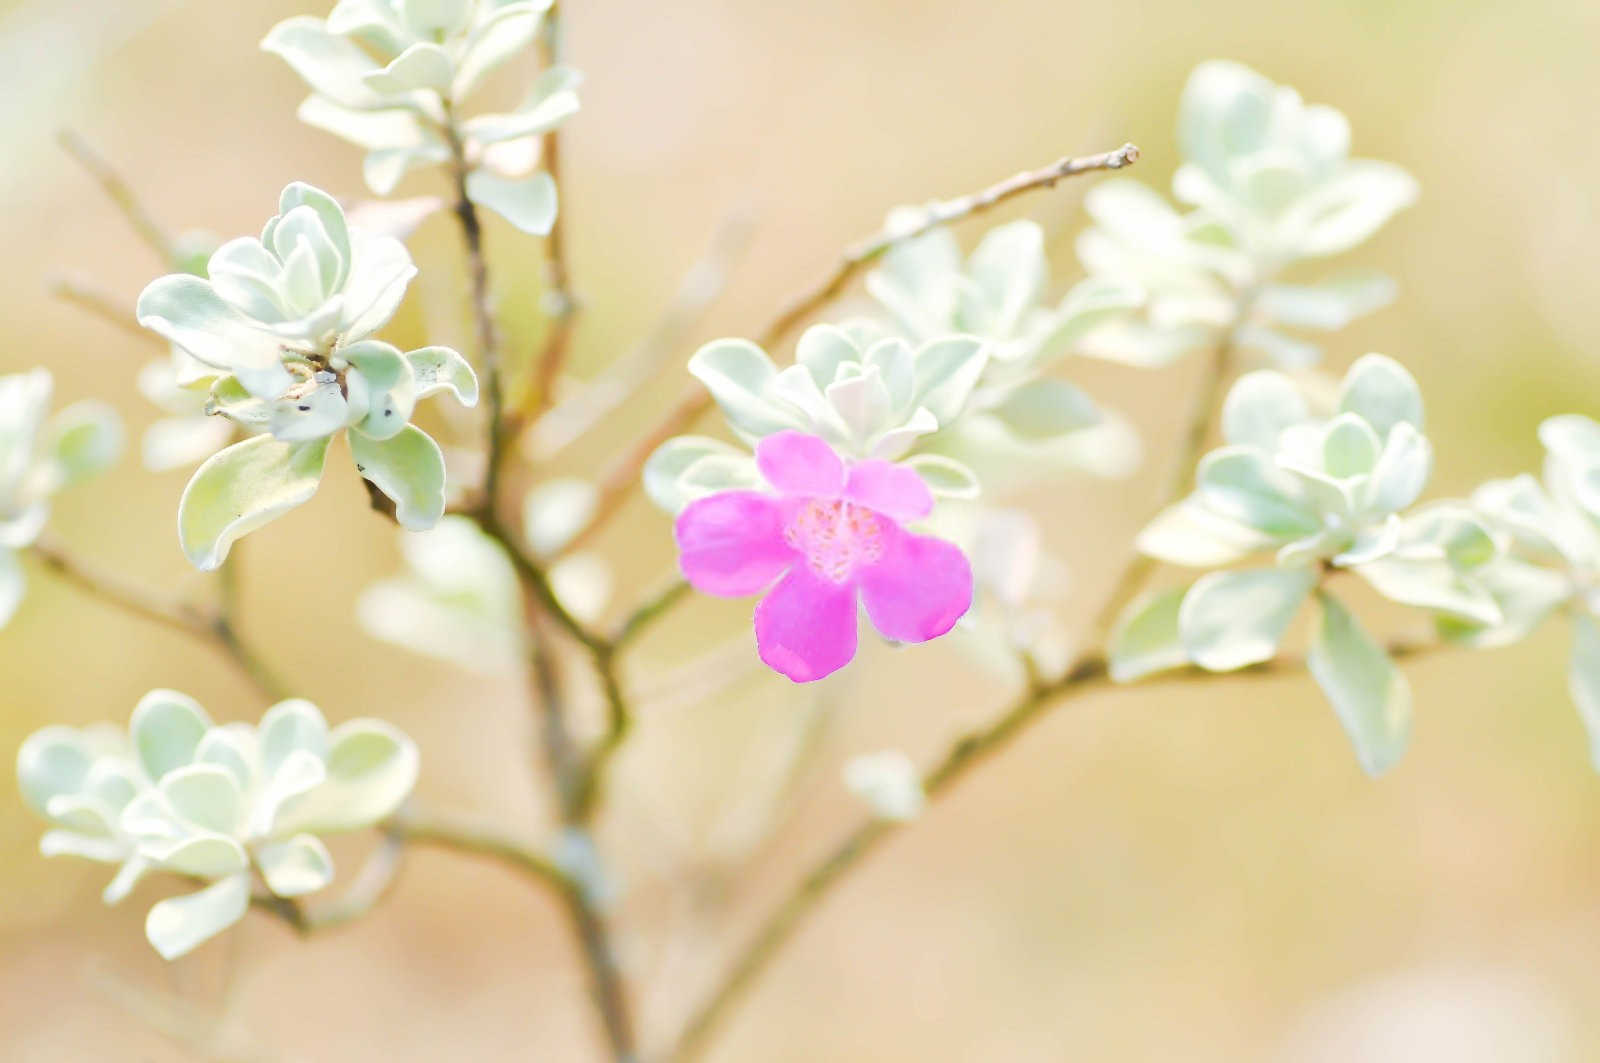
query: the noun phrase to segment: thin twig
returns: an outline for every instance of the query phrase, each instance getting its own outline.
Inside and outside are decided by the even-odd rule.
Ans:
[[[133,586],[80,560],[52,539],[42,538],[28,548],[44,565],[61,578],[97,598],[131,614],[166,626],[208,643],[222,651],[243,671],[262,694],[272,701],[285,697],[285,689],[219,612],[204,609],[177,598]]]
[[[856,827],[784,897],[747,943],[706,1002],[699,1007],[685,1027],[668,1058],[681,1063],[698,1058],[721,1019],[749,989],[809,913],[853,867],[904,824],[875,818]],[[924,776],[923,787],[931,800],[947,792],[975,766],[1000,751],[1032,721],[1051,708],[1087,694],[1115,687],[1102,654],[1084,657],[1062,677],[1026,692],[990,724],[959,738]],[[1143,685],[1234,677],[1269,677],[1294,672],[1304,667],[1303,657],[1284,657],[1232,673],[1211,673],[1193,665],[1149,678]],[[1435,642],[1399,641],[1389,644],[1388,652],[1395,658],[1413,657],[1441,647]]]
[[[1194,487],[1199,459],[1220,415],[1225,385],[1230,375],[1233,357],[1235,325],[1218,339],[1205,366],[1194,401],[1191,406],[1156,509],[1157,513],[1186,496]],[[1157,559],[1135,550],[1094,617],[1091,636],[1098,641],[1104,641],[1126,608],[1143,590],[1158,567]],[[1236,315],[1236,321],[1242,321],[1247,313],[1249,299],[1243,299]]]
[[[451,151],[451,171],[456,197],[453,210],[459,220],[467,256],[477,343],[484,376],[488,411],[488,441],[482,505],[489,513],[498,505],[498,491],[507,435],[504,405],[504,386],[497,329],[492,307],[488,270],[483,245],[483,229],[476,207],[467,190],[467,180],[471,171],[464,140],[448,107],[441,128]]]
[[[599,478],[594,509],[588,521],[569,541],[567,550],[577,549],[592,539],[629,499],[645,464],[658,447],[669,439],[688,430],[711,405],[709,394],[698,385],[690,386],[663,418],[657,422],[608,465]]]
[[[537,699],[543,711],[545,756],[554,780],[563,827],[569,839],[583,850],[585,863],[581,874],[567,873],[571,886],[564,894],[590,977],[591,993],[616,1063],[632,1063],[638,1056],[626,991],[600,902],[597,879],[602,875],[590,826],[597,769],[578,753],[569,729],[556,661],[540,628],[537,597],[530,595],[528,619],[533,638],[531,669]]]
[[[386,832],[379,844],[352,881],[345,893],[336,900],[311,908],[304,913],[307,931],[320,931],[342,926],[358,919],[375,909],[387,896],[397,881],[404,859],[405,837],[396,832]]]
[[[726,979],[685,1028],[677,1058],[690,1058],[697,1053],[723,1013],[744,991],[826,891],[892,828],[886,821],[872,821],[857,828],[784,900],[733,964]],[[1027,666],[1028,682],[1023,696],[988,725],[957,740],[924,778],[924,789],[935,797],[975,764],[999,749],[1053,703],[1110,683],[1105,657],[1086,653],[1053,682],[1041,682],[1036,669]],[[1192,469],[1219,409],[1222,389],[1231,361],[1231,329],[1218,340],[1182,434],[1174,468],[1164,486],[1160,509],[1172,503],[1192,487]],[[1155,567],[1143,554],[1136,554],[1124,567],[1093,618],[1093,644],[1101,644],[1124,607],[1143,587]],[[1187,669],[1189,677],[1210,674],[1196,669]]]
[[[753,213],[741,209],[728,215],[718,226],[703,257],[690,268],[663,313],[638,345],[611,363],[593,379],[587,381],[579,393],[548,410],[530,427],[529,440],[533,453],[545,461],[585,435],[595,425],[651,381],[663,364],[684,342],[725,289],[734,267],[747,249],[754,229]]]
[[[1097,171],[1123,169],[1139,159],[1139,149],[1130,142],[1113,151],[1082,157],[1065,157],[1037,170],[1024,171],[980,191],[929,205],[918,224],[884,230],[849,247],[831,273],[810,288],[792,298],[782,311],[769,323],[756,342],[763,347],[773,346],[805,319],[838,296],[860,271],[877,260],[897,244],[913,239],[936,228],[982,212],[1016,196],[1037,189],[1050,188],[1063,179]]]
[[[858,274],[898,244],[924,234],[933,229],[982,212],[1009,199],[1032,190],[1052,187],[1063,179],[1090,172],[1121,169],[1136,162],[1140,151],[1131,143],[1113,151],[1082,157],[1065,157],[1046,167],[1020,173],[972,194],[930,204],[918,224],[883,230],[850,246],[830,274],[790,299],[776,316],[757,334],[757,345],[769,350],[779,345],[794,328],[841,293]],[[660,444],[689,428],[711,405],[712,399],[702,387],[690,387],[667,413],[604,471],[599,482],[597,503],[589,522],[569,541],[572,549],[587,541],[621,508],[636,485],[645,462]]]
[[[406,807],[386,821],[385,828],[409,844],[426,845],[487,857],[533,877],[551,887],[564,892],[571,888],[570,878],[554,862],[536,847],[508,834],[496,824],[470,815]]]
[[[58,143],[89,172],[143,240],[156,254],[164,264],[173,265],[179,260],[176,245],[142,204],[127,181],[77,133],[70,129],[61,129],[58,134]]]
[[[545,240],[544,281],[543,297],[549,322],[549,330],[535,365],[535,378],[527,401],[518,413],[517,429],[524,420],[536,418],[553,404],[557,382],[568,358],[579,303],[572,290],[565,231],[569,204],[563,200]],[[548,71],[564,62],[565,31],[559,3],[551,3],[545,13],[540,38],[542,65]],[[542,166],[560,190],[561,185],[561,139],[557,129],[543,133],[540,156]]]
[[[159,346],[164,344],[160,337],[139,325],[131,309],[120,304],[111,296],[87,281],[79,278],[63,277],[52,281],[48,290],[52,296],[70,304],[109,325],[144,342]]]
[[[640,636],[644,630],[686,596],[691,588],[685,580],[675,579],[659,591],[643,601],[623,620],[610,640],[613,649],[619,651]]]

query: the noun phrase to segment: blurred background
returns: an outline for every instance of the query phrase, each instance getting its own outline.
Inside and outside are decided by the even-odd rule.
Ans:
[[[1600,786],[1564,686],[1564,625],[1504,650],[1408,663],[1418,711],[1412,752],[1382,781],[1364,778],[1331,712],[1305,676],[1131,689],[1064,705],[890,842],[832,896],[740,1008],[711,1055],[719,1061],[1136,1060],[1582,1060],[1600,1058]],[[703,339],[751,332],[895,204],[961,193],[1062,155],[1139,144],[1138,178],[1166,189],[1180,86],[1200,59],[1234,57],[1351,117],[1355,155],[1395,160],[1420,178],[1423,198],[1342,264],[1380,267],[1401,282],[1400,301],[1332,339],[1330,369],[1376,349],[1405,360],[1422,382],[1438,459],[1431,496],[1459,495],[1484,478],[1537,467],[1541,418],[1600,408],[1599,6],[1566,0],[1318,0],[1314,2],[819,0],[797,5],[734,0],[566,3],[571,61],[587,75],[582,113],[564,130],[562,197],[582,311],[572,372],[581,378],[637,345],[730,215],[753,218],[750,241],[724,294],[646,390],[556,470],[582,476],[683,388],[682,362]],[[151,686],[190,691],[220,719],[256,719],[264,707],[212,652],[87,599],[33,567],[31,592],[0,646],[0,1059],[586,1060],[600,1057],[577,956],[558,905],[504,869],[438,850],[415,851],[388,903],[357,925],[304,942],[261,915],[177,964],[164,964],[142,939],[143,914],[170,886],[152,881],[111,911],[97,899],[110,869],[35,854],[40,827],[15,798],[11,751],[39,725],[125,718]],[[95,395],[117,404],[135,435],[158,414],[133,388],[137,367],[162,351],[48,297],[52,278],[85,274],[126,305],[162,268],[54,139],[70,125],[121,167],[167,226],[255,232],[291,178],[361,199],[358,151],[295,121],[302,83],[256,42],[300,0],[0,0],[0,135],[2,372],[49,365],[62,400]],[[1015,683],[956,639],[898,653],[873,642],[839,679],[805,690],[754,667],[746,603],[695,600],[638,646],[627,675],[644,708],[613,785],[601,837],[623,887],[613,916],[645,1043],[663,1045],[761,914],[864,811],[839,780],[850,756],[897,747],[923,762],[1007,700]],[[551,816],[521,679],[475,677],[371,641],[355,623],[354,595],[398,568],[394,527],[370,513],[355,474],[337,460],[315,500],[245,542],[245,629],[331,720],[382,714],[412,733],[425,751],[418,800],[492,815],[532,840],[549,837]],[[1151,510],[1194,363],[1159,374],[1075,362],[1072,375],[1146,429],[1146,466],[1127,483],[1060,480],[1022,497],[1063,566],[1062,620],[1083,619]],[[173,516],[186,473],[144,474],[131,451],[115,474],[59,499],[54,531],[84,556],[142,583],[204,598],[215,590],[179,554]],[[410,240],[423,271],[385,339],[470,345],[458,233],[442,214]],[[618,615],[672,571],[669,520],[638,500],[597,544],[614,565]],[[513,352],[536,346],[539,243],[495,223],[488,248]],[[1022,199],[961,232],[969,242],[992,221],[1030,215],[1050,232],[1059,288],[1079,276],[1070,250],[1089,178]],[[371,841],[355,838],[334,853],[349,872]],[[1419,621],[1394,610],[1374,622],[1394,634]],[[414,177],[401,194],[443,191]]]

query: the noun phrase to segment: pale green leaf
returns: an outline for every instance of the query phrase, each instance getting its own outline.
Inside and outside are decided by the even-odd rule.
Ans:
[[[381,69],[365,73],[362,80],[367,87],[382,96],[400,95],[417,90],[430,90],[442,93],[449,89],[454,73],[454,66],[448,52],[438,45],[430,42],[419,42],[408,47]]]
[[[1288,627],[1319,578],[1316,568],[1302,567],[1208,573],[1195,583],[1184,598],[1179,615],[1179,627],[1186,655],[1202,667],[1212,671],[1230,671],[1272,659]]]
[[[1306,422],[1310,416],[1304,396],[1289,377],[1272,370],[1259,370],[1242,375],[1230,390],[1224,403],[1221,422],[1223,436],[1229,443],[1255,447],[1268,452],[1276,451],[1279,437],[1287,427]]]
[[[1392,427],[1402,422],[1408,423],[1420,432],[1424,429],[1422,398],[1414,377],[1399,363],[1382,355],[1368,354],[1357,360],[1346,374],[1341,390],[1338,409],[1342,412],[1353,412],[1364,418],[1382,438],[1387,438]]]
[[[446,390],[450,391],[461,404],[468,407],[475,406],[478,400],[479,386],[475,372],[463,356],[451,348],[439,346],[430,346],[407,352],[405,356],[412,368],[416,383],[416,396],[418,400]]]
[[[472,201],[498,213],[520,231],[539,236],[548,235],[554,223],[557,211],[557,192],[555,183],[548,173],[538,172],[526,178],[504,178],[482,169],[471,172],[467,179],[467,192]]]
[[[1201,460],[1197,478],[1197,497],[1213,512],[1277,540],[1298,538],[1319,529],[1322,522],[1297,489],[1295,481],[1282,473],[1261,452],[1247,448],[1228,446],[1212,452]]]
[[[406,425],[397,435],[385,440],[373,440],[357,432],[349,433],[351,450],[359,473],[395,503],[395,518],[401,526],[411,530],[420,530],[432,527],[444,513],[446,469],[442,452],[434,440],[415,425]]]
[[[188,559],[201,569],[215,569],[223,562],[233,542],[313,497],[322,473],[328,442],[326,438],[299,444],[284,443],[269,436],[257,436],[221,450],[200,466],[187,486],[179,503],[179,539]]]
[[[942,426],[951,423],[964,408],[987,362],[987,356],[982,342],[972,337],[953,336],[933,340],[918,349],[915,355],[915,402],[931,411]]]
[[[1391,768],[1405,751],[1411,730],[1411,693],[1406,679],[1383,650],[1336,599],[1319,593],[1322,616],[1307,662],[1310,672],[1329,700],[1356,749],[1358,759],[1366,772],[1376,777]]]
[[[185,954],[242,918],[249,907],[250,883],[248,875],[238,874],[229,876],[198,892],[158,902],[149,912],[145,927],[147,939],[164,959],[173,960]]]
[[[161,778],[158,788],[176,813],[189,823],[203,830],[226,834],[232,833],[240,823],[242,794],[235,775],[223,765],[191,763],[173,769]]]
[[[900,463],[916,471],[934,495],[947,498],[966,499],[977,498],[982,491],[976,475],[968,466],[952,458],[933,454],[917,454]]]
[[[1573,621],[1573,647],[1568,676],[1569,689],[1589,738],[1591,763],[1600,772],[1600,626],[1592,616],[1578,614]]]
[[[159,689],[148,692],[137,704],[130,720],[130,734],[134,750],[147,776],[154,782],[170,771],[190,763],[202,738],[211,726],[211,721],[198,703],[192,698],[175,690]]]
[[[333,860],[327,848],[315,835],[301,833],[281,842],[263,844],[255,851],[255,861],[269,890],[278,897],[297,897],[318,891],[330,883],[334,875]]]
[[[666,441],[653,452],[643,468],[642,477],[645,493],[658,507],[674,515],[692,500],[680,487],[679,480],[685,471],[702,458],[712,455],[733,459],[740,458],[753,462],[751,457],[722,441],[703,436],[678,436]]]
[[[337,726],[330,735],[326,780],[322,784],[285,803],[274,827],[279,835],[299,832],[332,833],[353,830],[372,825],[395,811],[414,786],[419,768],[419,755],[415,744],[405,735],[382,720],[358,719]]]
[[[1093,402],[1082,390],[1060,379],[1046,377],[1029,380],[1012,389],[987,412],[1021,440],[1043,442],[1093,426],[1101,420],[1100,414]]]
[[[1108,646],[1109,672],[1114,682],[1125,683],[1159,672],[1185,666],[1190,662],[1180,634],[1178,614],[1188,588],[1180,587],[1139,598],[1123,610],[1110,637]]]

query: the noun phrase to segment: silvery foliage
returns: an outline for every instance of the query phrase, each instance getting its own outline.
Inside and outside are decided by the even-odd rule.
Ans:
[[[751,446],[769,434],[791,428],[820,436],[847,458],[901,461],[918,472],[937,496],[968,498],[978,495],[977,475],[961,463],[939,455],[911,453],[922,440],[953,424],[967,410],[989,357],[983,342],[974,336],[940,336],[915,346],[900,337],[880,337],[870,327],[817,325],[806,330],[796,346],[796,364],[779,371],[765,351],[745,339],[721,339],[705,345],[689,360],[689,371],[706,386],[736,436]],[[675,513],[696,498],[719,491],[757,487],[761,483],[750,452],[707,437],[679,436],[661,445],[645,465],[643,486],[654,502]]]
[[[536,172],[538,137],[578,111],[577,71],[555,66],[541,74],[524,102],[513,111],[461,117],[461,109],[492,72],[530,45],[552,0],[341,0],[325,20],[300,15],[273,27],[261,47],[283,58],[313,89],[298,111],[300,119],[366,149],[364,176],[374,194],[389,195],[410,169],[450,161],[459,142],[467,162],[466,193],[475,203],[501,215],[523,232],[548,234],[557,212],[556,185],[547,173]]]
[[[1484,569],[1479,580],[1493,595],[1501,610],[1500,623],[1474,624],[1448,617],[1440,624],[1442,635],[1465,644],[1479,647],[1503,645],[1521,639],[1559,609],[1571,616],[1573,639],[1568,675],[1569,690],[1588,731],[1593,763],[1600,770],[1600,424],[1587,417],[1569,413],[1543,421],[1538,434],[1546,449],[1543,483],[1529,474],[1486,482],[1473,493],[1471,502],[1509,543],[1507,551]]]
[[[242,918],[250,903],[254,875],[277,897],[293,898],[320,890],[334,878],[333,861],[319,835],[362,829],[390,815],[411,791],[418,773],[418,750],[409,738],[384,721],[356,718],[330,730],[316,706],[295,698],[269,708],[258,727],[242,723],[214,724],[195,700],[172,690],[154,690],[139,701],[126,736],[108,724],[81,729],[55,725],[31,734],[18,752],[17,775],[24,800],[53,825],[39,843],[44,855],[66,854],[121,866],[102,896],[108,905],[121,901],[147,872],[167,872],[206,882],[199,891],[157,902],[146,919],[146,937],[165,959],[179,957]]]
[[[142,366],[136,379],[139,391],[166,414],[146,428],[141,440],[141,455],[144,466],[151,471],[159,472],[198,464],[232,442],[240,429],[228,419],[208,415],[207,410],[210,389],[224,373],[198,361],[174,345],[168,358],[156,358]]]
[[[843,775],[847,787],[865,802],[878,818],[898,822],[905,822],[917,818],[924,808],[926,800],[920,777],[913,761],[903,752],[895,749],[855,757],[844,766]]]
[[[953,233],[940,227],[892,246],[866,281],[867,290],[887,311],[890,329],[917,344],[954,333],[983,339],[988,356],[966,413],[925,445],[977,469],[985,484],[1036,477],[1063,463],[1102,475],[1128,475],[1138,462],[1138,438],[1126,421],[1099,409],[1088,395],[1062,378],[1046,375],[1100,326],[1122,317],[1145,301],[1143,287],[1120,278],[1092,277],[1078,283],[1053,305],[1044,301],[1051,282],[1043,232],[1035,222],[1023,220],[992,228],[964,262]],[[926,208],[901,207],[890,213],[886,232],[913,230],[924,220]]]
[[[260,239],[245,236],[225,243],[209,258],[206,277],[173,274],[151,282],[138,299],[138,321],[219,374],[211,387],[206,411],[226,418],[254,435],[211,456],[195,472],[180,501],[179,530],[184,553],[202,570],[220,566],[233,541],[303,503],[316,492],[331,438],[347,429],[353,457],[361,474],[395,503],[396,520],[410,530],[432,527],[445,507],[445,464],[437,442],[409,422],[418,400],[444,390],[469,407],[477,400],[477,378],[460,353],[437,345],[404,353],[370,336],[392,318],[416,270],[403,244],[391,237],[373,237],[349,226],[337,201],[318,189],[296,182],[283,189],[279,213],[267,222]]]
[[[1329,106],[1305,104],[1292,88],[1279,86],[1237,62],[1209,61],[1196,68],[1184,89],[1179,116],[1179,144],[1183,162],[1173,178],[1173,195],[1190,210],[1179,212],[1158,193],[1131,178],[1101,182],[1086,195],[1085,206],[1096,226],[1079,236],[1078,255],[1093,278],[1136,286],[1148,293],[1143,312],[1097,328],[1081,345],[1084,352],[1143,366],[1161,366],[1231,333],[1234,342],[1285,368],[1301,368],[1320,360],[1320,349],[1295,331],[1333,331],[1393,300],[1395,285],[1381,273],[1353,272],[1302,285],[1282,280],[1289,267],[1345,252],[1367,239],[1418,195],[1415,179],[1390,162],[1349,158],[1350,130],[1344,115]]]
[[[523,660],[523,611],[514,570],[503,548],[467,517],[446,516],[431,530],[399,537],[404,573],[375,583],[362,592],[357,603],[358,618],[368,634],[416,653],[446,661],[474,671],[492,673],[516,669]],[[531,490],[524,505],[524,526],[533,554],[549,562],[546,574],[553,594],[574,617],[585,622],[596,620],[608,602],[611,590],[611,570],[597,555],[579,552],[556,558],[593,509],[594,486],[585,481],[558,478]]]
[[[240,428],[223,418],[209,417],[206,409],[210,388],[224,373],[197,360],[173,344],[167,357],[154,359],[142,366],[135,381],[140,392],[166,415],[153,422],[141,437],[141,459],[147,469],[156,472],[196,465],[235,440]],[[173,264],[182,272],[204,277],[210,257],[216,252],[219,242],[208,233],[187,231],[179,236]]]
[[[1412,510],[1430,475],[1433,452],[1423,432],[1423,406],[1415,381],[1403,367],[1382,355],[1366,355],[1347,372],[1331,415],[1317,417],[1290,378],[1269,369],[1244,375],[1229,392],[1222,414],[1223,446],[1202,458],[1194,493],[1158,516],[1137,538],[1143,553],[1176,564],[1202,568],[1226,564],[1269,550],[1276,552],[1274,567],[1210,572],[1191,587],[1157,595],[1131,606],[1112,641],[1112,675],[1122,681],[1190,662],[1210,671],[1233,670],[1269,660],[1308,598],[1316,598],[1321,616],[1308,661],[1311,672],[1333,704],[1367,770],[1375,775],[1393,765],[1407,743],[1410,719],[1410,688],[1385,652],[1320,584],[1331,571],[1352,571],[1388,599],[1482,626],[1501,623],[1501,609],[1481,578],[1500,554],[1502,543],[1466,503],[1440,502]]]
[[[102,471],[119,457],[123,445],[122,428],[114,411],[106,404],[88,399],[73,403],[51,415],[49,409],[53,383],[50,373],[42,368],[0,377],[0,627],[10,620],[24,595],[25,580],[18,552],[34,543],[48,518],[51,496]]]

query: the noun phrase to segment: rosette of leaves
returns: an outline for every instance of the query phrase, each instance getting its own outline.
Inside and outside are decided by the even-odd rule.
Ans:
[[[530,173],[537,161],[536,138],[578,111],[578,72],[557,66],[540,75],[526,99],[515,110],[462,117],[461,109],[489,75],[531,43],[552,0],[340,0],[326,19],[298,15],[273,27],[261,47],[283,58],[313,89],[298,111],[300,119],[366,149],[364,177],[375,194],[388,195],[410,169],[450,161],[459,150],[467,166],[466,193],[475,203],[497,213],[524,232],[548,234],[557,210],[555,182],[544,172]]]
[[[1570,693],[1589,734],[1592,762],[1600,770],[1600,424],[1587,417],[1570,413],[1543,421],[1538,433],[1546,448],[1543,483],[1529,474],[1486,482],[1474,492],[1470,501],[1508,541],[1507,553],[1485,568],[1480,578],[1498,602],[1503,617],[1498,624],[1474,624],[1451,618],[1441,619],[1440,633],[1454,641],[1477,647],[1501,646],[1523,638],[1556,612],[1565,612],[1572,623],[1572,646],[1567,679]]]
[[[146,919],[146,936],[164,959],[179,957],[242,918],[250,903],[254,878],[276,897],[295,898],[320,890],[334,878],[333,861],[319,835],[363,829],[391,814],[411,791],[418,773],[418,750],[408,737],[383,721],[357,718],[330,730],[315,705],[295,698],[272,706],[257,727],[236,723],[215,726],[194,700],[176,691],[156,690],[143,697],[134,711],[126,740],[104,729],[47,728],[29,737],[18,756],[18,778],[26,801],[56,825],[40,843],[45,854],[64,853],[123,865],[104,895],[108,904],[118,902],[144,874],[160,870],[206,883],[199,891],[157,902]]]
[[[115,412],[103,403],[87,399],[68,405],[52,415],[49,411],[53,382],[48,370],[40,369],[0,376],[0,625],[4,625],[14,613],[24,593],[25,581],[18,552],[34,543],[48,518],[51,496],[98,473],[115,461],[122,449],[122,430]]]
[[[1390,600],[1477,624],[1499,624],[1501,609],[1480,578],[1500,552],[1500,542],[1465,503],[1440,502],[1411,511],[1431,472],[1431,448],[1423,433],[1423,406],[1414,379],[1401,365],[1381,355],[1366,355],[1345,376],[1333,415],[1317,418],[1290,379],[1272,370],[1246,374],[1230,391],[1223,410],[1224,445],[1201,460],[1194,493],[1158,516],[1137,539],[1140,550],[1164,562],[1210,568],[1274,550],[1274,566],[1211,572],[1192,586],[1147,598],[1129,608],[1112,640],[1112,674],[1123,681],[1189,662],[1211,671],[1231,671],[1274,657],[1293,619],[1313,597],[1320,616],[1308,659],[1310,670],[1340,717],[1366,770],[1376,775],[1392,765],[1405,748],[1410,724],[1410,690],[1389,655],[1323,585],[1337,572],[1352,572]]]
[[[1181,213],[1156,192],[1132,179],[1107,180],[1089,191],[1084,204],[1096,226],[1079,237],[1078,255],[1093,278],[1143,287],[1149,295],[1143,313],[1109,323],[1084,340],[1085,352],[1140,365],[1159,366],[1230,335],[1235,345],[1254,350],[1284,368],[1304,367],[1320,359],[1320,348],[1298,333],[1335,330],[1393,300],[1395,284],[1379,273],[1355,271],[1304,284],[1286,279],[1284,272],[1297,264],[1340,254],[1365,241],[1418,195],[1415,180],[1393,163],[1349,158],[1350,130],[1346,117],[1328,105],[1306,105],[1297,93],[1235,62],[1209,61],[1195,68],[1180,104],[1179,139],[1183,162],[1173,178],[1173,196],[1191,209]]]
[[[964,262],[952,232],[942,227],[894,245],[867,279],[867,288],[890,315],[893,327],[917,342],[956,332],[984,339],[989,355],[966,415],[928,444],[930,449],[976,467],[985,483],[1019,479],[1021,474],[1048,468],[1052,460],[1109,476],[1127,475],[1138,462],[1138,438],[1126,421],[1101,411],[1087,394],[1064,379],[1043,375],[1096,329],[1144,303],[1144,289],[1121,278],[1092,277],[1077,284],[1053,306],[1045,301],[1050,279],[1043,231],[1033,221],[1021,220],[991,229]],[[889,216],[888,231],[917,222],[923,214],[917,208],[899,208]]]
[[[304,183],[293,183],[281,193],[280,212],[267,223],[260,239],[244,236],[221,245],[208,262],[208,278],[176,273],[150,283],[138,300],[139,321],[220,374],[211,387],[207,409],[254,434],[208,458],[195,473],[180,500],[179,537],[187,557],[202,570],[220,566],[233,541],[308,500],[318,488],[331,439],[347,431],[357,470],[392,502],[397,522],[411,530],[432,527],[445,507],[445,463],[437,442],[409,421],[418,400],[444,390],[469,407],[477,402],[477,378],[459,352],[435,345],[404,353],[370,336],[391,318],[416,270],[403,244],[390,237],[372,237],[348,226],[343,211],[331,196]]]
[[[934,454],[910,454],[920,440],[956,422],[967,408],[988,360],[985,344],[974,336],[952,335],[933,338],[915,346],[900,337],[873,338],[872,330],[818,325],[806,330],[796,346],[796,364],[779,370],[764,350],[744,339],[722,339],[703,346],[689,361],[689,371],[707,387],[734,433],[750,446],[777,431],[795,430],[823,438],[840,454],[851,458],[901,461],[917,471],[937,496],[974,498],[980,489],[976,475],[960,462]],[[679,436],[664,443],[647,462],[644,472],[645,491],[661,507],[675,514],[692,500],[715,492],[755,487],[761,483],[751,453],[709,437]]]

